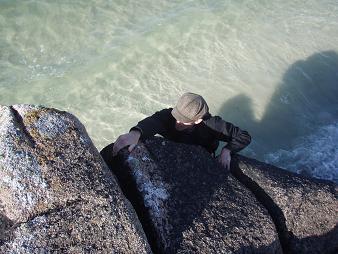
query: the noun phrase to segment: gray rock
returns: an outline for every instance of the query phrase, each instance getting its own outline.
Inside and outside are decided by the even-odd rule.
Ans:
[[[125,193],[132,203],[137,211],[155,253],[282,253],[275,226],[266,209],[258,203],[253,194],[227,172],[201,147],[193,146],[171,142],[155,137],[138,146],[130,153],[124,149],[114,161],[110,156],[112,144],[102,150],[101,154],[116,174]]]
[[[275,222],[280,233],[280,238],[286,253],[338,253],[338,213],[337,186],[333,182],[316,179],[300,175],[251,159],[239,155],[233,168],[233,172],[240,181],[253,191],[259,200],[267,207]]]
[[[114,177],[108,169],[87,134],[82,124],[72,114],[38,106],[20,105],[8,107],[0,105],[0,253],[7,253],[90,253],[94,252],[109,253],[150,253],[151,251],[140,223],[131,205],[122,193]]]

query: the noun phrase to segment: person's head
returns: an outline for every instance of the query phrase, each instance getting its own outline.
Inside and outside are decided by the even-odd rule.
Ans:
[[[177,124],[182,126],[182,130],[190,127],[201,122],[202,122],[203,118],[209,111],[208,105],[201,95],[188,92],[182,95],[179,99],[176,105],[173,109],[171,113],[176,120]]]

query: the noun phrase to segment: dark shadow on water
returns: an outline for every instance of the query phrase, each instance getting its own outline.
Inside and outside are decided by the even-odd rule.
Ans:
[[[269,152],[281,149],[287,149],[293,146],[296,139],[303,136],[307,136],[322,126],[337,122],[338,116],[338,54],[334,51],[326,51],[314,54],[304,60],[300,60],[291,65],[285,73],[282,80],[273,95],[265,110],[263,117],[259,121],[254,118],[251,99],[244,95],[240,95],[229,100],[224,103],[219,114],[225,119],[247,130],[252,134],[254,141],[251,147],[257,154],[257,159],[262,159],[263,155]]]

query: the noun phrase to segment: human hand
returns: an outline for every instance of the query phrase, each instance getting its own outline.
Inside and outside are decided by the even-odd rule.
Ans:
[[[129,146],[128,151],[130,152],[134,149],[138,142],[141,135],[140,131],[134,130],[130,131],[130,132],[119,136],[117,140],[115,142],[113,148],[113,156],[116,156],[119,151],[123,148],[127,146]]]
[[[230,170],[231,155],[231,151],[229,149],[225,148],[223,148],[219,157],[218,156],[218,161],[222,164],[225,169]]]

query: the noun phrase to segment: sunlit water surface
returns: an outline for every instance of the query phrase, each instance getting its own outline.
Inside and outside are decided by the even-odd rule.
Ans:
[[[281,1],[226,1],[222,0],[188,1],[157,0],[139,1],[116,0],[110,1],[28,1],[0,0],[0,103],[6,105],[22,103],[40,104],[68,111],[76,115],[86,127],[90,136],[99,150],[125,132],[140,120],[158,110],[172,106],[183,92],[190,91],[204,95],[212,112],[252,133],[253,141],[243,154],[278,165],[287,169],[338,182],[338,4],[337,0]]]

